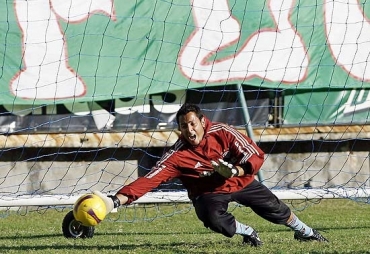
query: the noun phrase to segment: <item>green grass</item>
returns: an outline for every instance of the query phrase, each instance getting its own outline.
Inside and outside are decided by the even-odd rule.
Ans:
[[[319,230],[329,239],[331,243],[305,242],[298,242],[293,239],[293,232],[284,226],[272,224],[258,217],[248,209],[236,208],[233,212],[237,219],[254,227],[259,233],[264,245],[258,249],[241,245],[241,236],[226,238],[203,227],[201,223],[197,218],[193,209],[172,216],[155,219],[151,221],[141,221],[133,223],[121,222],[123,216],[134,218],[141,218],[156,217],[170,207],[165,207],[146,209],[133,209],[129,210],[121,209],[118,214],[112,214],[104,221],[96,227],[94,237],[90,239],[68,239],[62,236],[61,223],[68,210],[62,212],[51,209],[43,213],[33,212],[28,212],[22,215],[14,212],[1,212],[0,225],[0,253],[87,253],[91,254],[100,253],[254,253],[326,253],[330,254],[339,253],[370,253],[370,206],[347,200],[325,200],[300,211],[296,211],[297,215],[309,225]],[[187,205],[180,205],[177,209]]]

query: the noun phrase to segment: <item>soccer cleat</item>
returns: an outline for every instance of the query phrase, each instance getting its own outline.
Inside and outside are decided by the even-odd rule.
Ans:
[[[295,231],[294,235],[294,239],[301,241],[311,241],[326,242],[330,242],[322,235],[317,230],[313,229],[313,235],[309,236],[305,236],[299,231]]]
[[[258,247],[262,245],[263,245],[263,243],[260,239],[256,231],[253,231],[251,235],[244,235],[243,238],[243,244],[246,244],[254,247]]]

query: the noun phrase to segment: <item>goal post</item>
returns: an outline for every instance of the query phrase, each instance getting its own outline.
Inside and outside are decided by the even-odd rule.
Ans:
[[[334,199],[336,198],[358,200],[356,199],[364,200],[368,199],[370,195],[370,188],[364,188],[360,189],[354,188],[329,188],[327,189],[296,189],[272,190],[273,193],[279,198],[283,200],[299,200],[322,199]],[[72,206],[80,196],[42,195],[31,195],[29,196],[20,196],[15,199],[11,198],[4,198],[0,199],[0,207],[7,207],[5,208],[14,207],[37,206]],[[172,203],[190,203],[189,199],[186,191],[175,191],[171,192],[150,192],[146,194],[132,204],[149,204]]]
[[[341,199],[362,200],[361,202],[366,202],[370,195],[370,187],[364,188],[339,188],[317,189],[299,189],[271,190],[279,199],[286,200],[300,200],[323,199]],[[29,196],[20,196],[15,199],[13,198],[4,198],[0,199],[0,207],[6,208],[15,207],[40,206],[72,206],[80,196],[43,195],[31,195]],[[188,197],[186,191],[175,191],[171,192],[149,192],[132,204],[149,204],[172,203],[189,203],[191,202]]]

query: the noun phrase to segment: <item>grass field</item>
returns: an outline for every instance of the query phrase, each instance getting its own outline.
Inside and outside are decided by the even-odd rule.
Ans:
[[[118,213],[109,215],[109,218],[96,227],[94,237],[89,239],[68,239],[62,236],[61,223],[68,210],[62,212],[51,209],[43,213],[35,212],[29,212],[25,214],[6,212],[1,212],[0,225],[0,253],[87,253],[91,254],[104,253],[290,253],[325,253],[329,254],[340,253],[355,253],[359,254],[370,253],[370,205],[362,204],[347,200],[324,200],[317,204],[312,205],[301,211],[296,211],[297,215],[308,224],[319,230],[329,239],[331,243],[305,242],[298,242],[293,239],[293,232],[286,227],[272,224],[261,219],[247,209],[235,208],[232,213],[241,221],[248,223],[256,229],[264,243],[263,247],[257,248],[241,245],[241,236],[226,238],[203,227],[196,217],[193,209],[172,216],[155,219],[151,221],[141,221],[132,223],[117,221],[117,219],[127,215],[132,218],[158,217],[158,209],[133,209],[132,214],[124,209],[120,209]],[[174,209],[172,208],[160,207],[160,213],[166,213],[165,209]],[[189,204],[182,204],[178,209]]]

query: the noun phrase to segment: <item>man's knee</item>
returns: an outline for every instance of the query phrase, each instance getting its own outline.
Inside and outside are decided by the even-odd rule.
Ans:
[[[252,207],[252,211],[253,209],[258,215],[267,220],[275,224],[286,224],[289,218],[291,213],[291,209],[282,201],[277,198],[275,198],[265,203],[266,204],[262,207]]]
[[[232,237],[235,233],[236,228],[235,227],[235,220],[233,216],[231,214],[223,212],[215,211],[210,211],[207,216],[206,216],[201,219],[205,227],[210,229],[215,232],[220,233],[227,237]]]

